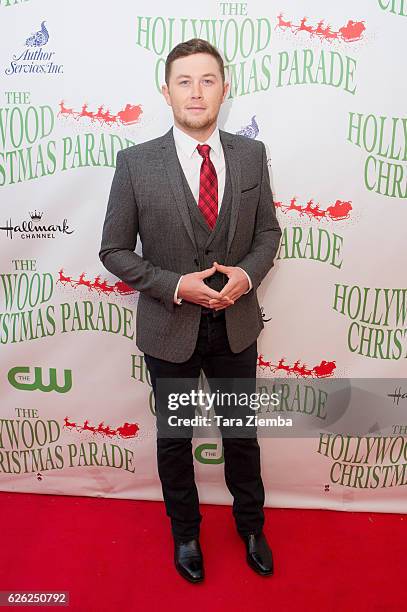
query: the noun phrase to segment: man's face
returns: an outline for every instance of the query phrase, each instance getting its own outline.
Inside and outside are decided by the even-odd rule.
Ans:
[[[168,104],[172,107],[175,122],[179,127],[192,130],[199,130],[207,128],[216,123],[220,107],[225,98],[229,87],[228,83],[223,84],[219,67],[217,61],[212,55],[205,53],[199,53],[176,59],[171,65],[169,81],[169,86],[163,84],[162,91]]]

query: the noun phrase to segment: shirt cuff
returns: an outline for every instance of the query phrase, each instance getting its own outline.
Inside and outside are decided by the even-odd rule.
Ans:
[[[244,295],[251,291],[252,287],[252,283],[250,278],[246,271],[242,268],[238,266],[237,267],[244,272],[248,280],[249,284],[249,289],[242,295]]]
[[[176,287],[174,294],[174,301],[177,305],[181,305],[182,303],[182,298],[178,298],[177,296],[180,282],[183,276],[180,276],[179,280]]]

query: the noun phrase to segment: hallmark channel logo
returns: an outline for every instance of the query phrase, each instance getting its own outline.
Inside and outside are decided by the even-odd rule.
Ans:
[[[13,225],[12,219],[7,220],[5,225],[0,227],[1,230],[6,232],[6,236],[12,239],[14,234],[18,235],[23,239],[55,239],[57,233],[70,235],[75,231],[70,229],[66,218],[63,219],[62,224],[42,224],[38,223],[42,220],[43,213],[36,210],[29,212],[30,219],[29,221],[23,220],[20,225]]]
[[[25,39],[25,47],[22,52],[14,54],[9,66],[5,71],[5,75],[22,74],[59,74],[63,73],[63,64],[58,64],[55,60],[55,51],[48,50],[43,48],[49,43],[49,32],[46,26],[46,21],[42,21],[39,30],[32,33]]]
[[[400,386],[398,388],[397,386],[393,393],[386,394],[388,398],[389,397],[393,398],[393,403],[397,405],[398,407],[400,400],[407,400],[407,391],[404,392]]]

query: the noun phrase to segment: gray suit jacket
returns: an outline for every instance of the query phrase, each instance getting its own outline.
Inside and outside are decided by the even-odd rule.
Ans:
[[[164,136],[118,151],[116,166],[107,207],[99,256],[104,266],[127,284],[140,292],[136,320],[136,344],[144,353],[175,363],[186,361],[192,354],[196,344],[201,314],[201,306],[184,300],[181,305],[174,304],[173,297],[180,275],[198,271],[196,246],[188,207],[185,197],[177,154],[171,128]],[[272,267],[282,233],[275,213],[266,158],[265,145],[261,142],[220,130],[220,138],[229,167],[232,186],[232,203],[225,261],[220,263],[243,268],[250,276],[254,288],[225,310],[227,333],[231,350],[236,353],[242,351],[255,341],[264,325],[255,290]],[[142,246],[143,257],[134,252],[139,234]]]

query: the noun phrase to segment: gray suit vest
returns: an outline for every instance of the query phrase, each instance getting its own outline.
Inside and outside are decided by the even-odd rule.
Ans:
[[[227,238],[230,219],[232,192],[229,170],[225,155],[225,187],[223,197],[216,224],[211,231],[192,193],[180,163],[180,168],[185,196],[187,202],[196,245],[198,253],[200,270],[212,267],[214,260],[223,265],[226,257],[226,252]],[[214,290],[219,291],[222,289],[228,280],[226,275],[217,272],[213,275],[205,279],[205,283]]]

